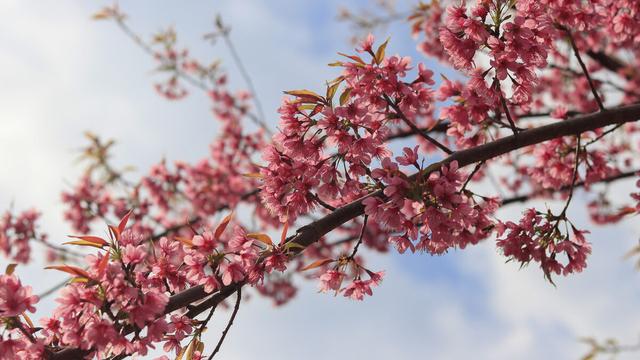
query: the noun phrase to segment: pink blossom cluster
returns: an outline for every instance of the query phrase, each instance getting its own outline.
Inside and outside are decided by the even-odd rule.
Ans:
[[[383,271],[377,272],[373,272],[364,268],[356,263],[355,265],[357,276],[347,285],[343,287],[343,281],[349,276],[342,269],[349,264],[343,262],[343,266],[338,266],[334,269],[325,271],[319,278],[319,290],[322,292],[335,292],[335,294],[342,293],[346,297],[356,300],[362,301],[364,297],[373,295],[372,287],[380,285],[384,275]],[[370,277],[364,281],[360,276],[360,272],[364,272]]]
[[[578,171],[576,181],[580,181],[582,177],[587,185],[607,177],[615,174],[616,170],[610,166],[603,151],[595,150],[587,150],[581,146],[579,158],[576,160],[576,148],[578,145],[575,137],[565,137],[556,139],[538,145],[532,150],[535,163],[530,166],[523,166],[532,180],[532,183],[546,189],[557,189],[562,187],[571,185],[573,180],[576,161],[585,165],[585,174],[582,176]]]
[[[402,125],[401,116],[415,124],[421,119],[430,117],[432,110],[432,72],[419,63],[416,78],[409,82],[404,81],[410,69],[410,58],[396,56],[384,57],[386,42],[374,51],[372,36],[361,44],[359,51],[371,57],[369,63],[356,55],[345,55],[350,61],[334,63],[344,68],[343,74],[328,86],[326,97],[306,90],[288,92],[294,97],[285,99],[279,110],[281,115],[280,132],[274,136],[274,144],[267,146],[263,152],[263,157],[268,165],[260,171],[264,180],[261,196],[266,206],[282,219],[293,219],[307,213],[322,201],[336,207],[365,194],[367,185],[362,179],[373,161],[390,155],[385,143],[392,125]],[[338,104],[334,104],[333,99],[341,84],[345,84]],[[325,148],[335,149],[335,154],[325,154]]]
[[[365,212],[369,217],[397,234],[390,237],[389,241],[395,245],[399,252],[420,250],[439,255],[451,248],[464,248],[468,245],[477,243],[491,235],[494,221],[490,218],[499,205],[498,199],[480,197],[463,188],[466,178],[465,174],[459,170],[455,161],[430,174],[427,178],[413,181],[399,170],[398,164],[414,163],[416,156],[415,152],[410,149],[405,149],[405,155],[397,158],[397,164],[387,158],[383,159],[382,167],[373,171],[372,176],[384,184],[384,197],[370,197],[364,200]]]
[[[497,246],[502,249],[504,255],[525,265],[532,261],[538,262],[546,277],[550,280],[553,273],[566,275],[577,272],[581,272],[586,266],[586,260],[591,251],[591,245],[585,240],[584,235],[588,231],[578,230],[572,224],[568,224],[571,228],[571,234],[562,231],[565,227],[562,223],[569,221],[562,216],[555,216],[549,212],[541,213],[534,209],[527,209],[518,223],[509,221],[505,223],[499,222],[496,227],[498,236]],[[567,258],[563,262],[562,257]]]
[[[27,210],[15,215],[8,211],[0,218],[0,252],[7,258],[19,263],[26,263],[30,260],[31,248],[30,240],[42,242],[46,242],[46,235],[42,234],[37,231],[37,222],[40,217],[40,213],[34,209]]]
[[[481,48],[488,48],[491,68],[494,73],[494,78],[500,81],[510,79],[512,83],[511,101],[516,104],[525,105],[530,102],[532,89],[538,79],[534,70],[546,67],[546,59],[554,34],[554,29],[542,6],[533,1],[513,1],[515,14],[509,14],[509,5],[504,2],[480,0],[468,13],[466,5],[452,6],[448,7],[445,25],[439,32],[440,40],[450,57],[451,62],[457,69],[469,71],[475,69],[474,57]]]
[[[10,360],[39,360],[43,358],[44,351],[43,341],[31,341],[29,338],[33,330],[19,318],[28,319],[26,312],[35,312],[35,305],[39,300],[37,296],[31,294],[32,290],[30,286],[23,286],[20,280],[14,275],[0,275],[0,324],[0,358]]]
[[[34,351],[41,355],[43,351],[55,351],[60,348],[76,348],[100,357],[127,354],[143,355],[161,343],[166,352],[182,350],[181,342],[196,331],[197,322],[181,312],[169,314],[166,309],[170,296],[189,288],[200,286],[209,293],[233,284],[261,285],[264,274],[285,271],[290,256],[286,244],[274,245],[266,234],[247,234],[241,226],[236,226],[232,235],[225,235],[225,230],[231,221],[231,216],[226,217],[217,228],[187,238],[177,237],[171,240],[165,237],[156,242],[151,242],[132,228],[125,228],[131,212],[123,219],[118,227],[110,226],[110,240],[94,236],[78,236],[70,244],[99,248],[97,253],[86,257],[86,268],[64,265],[48,267],[72,274],[75,280],[64,287],[57,301],[59,305],[50,317],[42,319],[40,330],[15,318],[25,311],[33,311],[38,298],[31,295],[31,287],[23,287],[15,276],[0,275],[0,316],[10,328],[11,339],[2,338],[0,349],[22,346],[34,358]],[[288,295],[274,294],[273,298],[278,302]],[[14,340],[20,344],[12,345]],[[37,349],[30,349],[37,344]]]
[[[68,207],[64,212],[64,217],[72,226],[74,230],[82,233],[90,232],[90,223],[95,220],[105,217],[108,212],[113,200],[110,194],[105,191],[105,185],[99,181],[95,181],[89,176],[82,176],[75,187],[70,191],[63,191],[61,197],[63,203]]]

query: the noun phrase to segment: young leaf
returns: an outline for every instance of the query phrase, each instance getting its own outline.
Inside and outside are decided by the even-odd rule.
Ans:
[[[323,102],[324,100],[321,95],[309,90],[303,89],[304,90],[299,90],[285,91],[285,95],[286,94],[297,97],[303,100],[311,100],[314,102],[320,101]]]
[[[342,93],[339,99],[339,102],[341,106],[343,105],[349,100],[351,92],[351,88],[346,88]]]
[[[32,330],[34,327],[34,325],[32,321],[28,315],[24,312],[21,314],[24,319],[27,323]]]
[[[49,266],[44,268],[47,269],[51,269],[60,271],[68,273],[72,275],[81,277],[90,278],[90,275],[84,270],[80,268],[72,266],[66,265],[60,265],[58,266]]]
[[[266,244],[266,245],[273,246],[273,243],[271,239],[267,234],[259,233],[249,233],[248,235],[247,233],[247,237],[257,240]]]
[[[75,236],[69,235],[68,237],[76,239],[78,239],[83,242],[90,243],[96,245],[103,246],[108,244],[109,243],[105,240],[99,237],[95,236]],[[64,244],[70,243],[74,243],[76,241],[71,241]]]
[[[377,65],[378,64],[379,65],[382,61],[384,59],[387,45],[389,41],[389,38],[387,38],[387,40],[382,44],[380,46],[377,50],[374,59]]]
[[[110,257],[108,251],[107,253],[103,255],[103,257],[100,262],[98,266],[98,273],[99,273],[101,277],[104,273],[108,264],[109,258]]]
[[[16,263],[12,263],[8,265],[7,266],[5,270],[5,274],[8,275],[12,275],[14,272],[17,265]]]
[[[262,179],[263,177],[264,176],[260,173],[257,172],[253,173],[247,173],[243,174],[243,176],[249,178],[253,178]]]
[[[215,231],[214,237],[215,239],[219,239],[220,235],[222,234],[233,217],[234,213],[232,212],[224,218],[217,227]]]
[[[348,58],[355,61],[355,62],[359,64],[364,65],[366,64],[359,56],[355,55],[350,55],[342,53],[339,52],[338,54],[340,55]]]
[[[285,220],[284,222],[284,226],[282,231],[280,244],[284,244],[288,230],[289,224],[288,220]]]
[[[176,236],[175,239],[176,240],[190,247],[193,247],[194,245],[191,239]]]
[[[301,271],[304,271],[319,267],[335,261],[334,259],[326,258],[328,259],[324,259],[318,260],[302,268]]]
[[[75,241],[71,241],[63,243],[63,245],[69,245],[88,246],[93,247],[101,249],[104,246],[102,245],[96,244],[96,243],[84,240],[73,240]]]
[[[111,238],[117,241],[120,239],[120,232],[118,228],[112,225],[108,225],[108,230],[109,228]]]
[[[124,231],[128,221],[132,213],[133,209],[130,209],[121,220],[118,226],[119,233],[122,234],[123,230]]]

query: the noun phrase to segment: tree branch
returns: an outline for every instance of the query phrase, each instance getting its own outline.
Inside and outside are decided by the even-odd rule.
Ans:
[[[459,167],[464,167],[481,161],[485,161],[521,148],[540,143],[565,136],[574,135],[604,127],[608,125],[619,124],[640,120],[640,104],[634,104],[577,117],[563,121],[520,132],[516,135],[509,136],[475,147],[458,151],[439,162],[433,163],[421,172],[410,175],[409,180],[416,180],[420,176],[424,177],[435,171],[439,170],[441,166],[457,160]],[[359,199],[341,207],[329,214],[298,229],[295,235],[289,238],[286,242],[294,242],[306,248],[334,229],[364,213],[363,200],[372,196],[382,196],[382,191],[375,191]],[[164,315],[203,299],[210,295],[205,292],[202,286],[197,286],[188,289],[171,297],[165,309]],[[203,303],[191,309],[191,315],[195,316],[210,307],[218,304],[245,284],[238,283],[224,287],[217,293]],[[81,359],[86,352],[80,349],[69,348],[50,355],[49,360],[70,360]],[[299,252],[303,249],[293,248]]]

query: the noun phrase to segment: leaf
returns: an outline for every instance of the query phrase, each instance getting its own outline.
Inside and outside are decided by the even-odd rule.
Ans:
[[[267,234],[259,233],[249,233],[248,235],[247,233],[247,237],[257,240],[266,244],[266,245],[273,246],[273,243],[271,239]]]
[[[295,248],[304,249],[306,248],[302,245],[295,242],[289,242],[284,245],[285,249],[288,250],[292,248]]]
[[[95,236],[76,236],[70,235],[67,237],[78,239],[82,241],[83,242],[101,246],[108,245],[107,241],[99,237]],[[64,244],[70,243],[74,243],[76,241],[71,241],[73,242],[68,242]]]
[[[359,64],[364,65],[366,64],[359,56],[355,55],[350,55],[342,53],[339,52],[338,54],[340,55],[348,58],[355,61],[355,62]]]
[[[110,257],[108,251],[103,257],[98,265],[98,272],[101,277],[104,273],[108,264],[109,258]]]
[[[329,63],[328,66],[333,67],[344,66],[344,63],[340,61],[335,61],[337,62]]]
[[[263,175],[262,174],[258,172],[253,172],[255,173],[247,173],[243,174],[244,177],[253,178],[262,179],[263,177]]]
[[[232,212],[224,218],[217,227],[214,234],[214,238],[217,240],[224,231],[231,220],[233,218],[234,212]]]
[[[186,350],[185,355],[185,360],[192,360],[193,358],[194,352],[195,352],[198,340],[195,337],[190,343]]]
[[[304,90],[299,90],[285,91],[285,94],[308,100],[312,100],[316,102],[320,101],[323,102],[324,98],[320,95],[314,92],[309,90],[303,89]]]
[[[384,43],[379,46],[376,52],[374,59],[377,65],[378,64],[379,65],[384,59],[387,45],[389,41],[390,38],[387,38]]]
[[[108,225],[108,228],[110,232],[110,236],[117,241],[120,239],[120,232],[118,228],[112,225]]]
[[[32,321],[28,315],[24,312],[21,314],[22,316],[29,326],[29,327],[33,329],[34,327],[34,325]]]
[[[302,268],[301,271],[304,271],[316,268],[327,264],[335,261],[334,259],[326,258],[328,259],[324,259],[318,260]]]
[[[90,281],[90,279],[83,277],[75,277],[70,280],[69,283],[86,283]]]
[[[130,209],[121,220],[118,226],[119,233],[122,234],[123,230],[124,231],[128,221],[133,211],[133,209]]]
[[[191,239],[176,236],[174,239],[190,247],[193,247],[194,245]]]
[[[14,272],[17,265],[16,263],[11,263],[6,267],[5,272],[5,274],[8,275],[12,275]]]
[[[184,354],[187,348],[186,347],[182,347],[178,354],[177,355],[175,360],[182,360]]]
[[[341,83],[341,80],[340,82],[336,82],[332,85],[328,86],[326,93],[326,97],[329,103],[332,99],[335,94]]]
[[[343,105],[349,100],[351,92],[351,88],[346,88],[342,93],[339,99],[339,102],[341,106]]]
[[[60,271],[65,272],[71,274],[75,276],[83,277],[87,278],[91,278],[89,274],[84,270],[80,268],[72,266],[66,265],[60,265],[58,266],[48,266],[44,268],[47,269],[51,269]]]
[[[282,232],[280,242],[280,244],[284,244],[286,237],[288,231],[289,225],[288,219],[287,218],[284,222],[284,226]]]
[[[324,108],[324,106],[320,104],[319,104],[314,107],[314,108],[308,115],[308,117],[311,117],[321,112]]]
[[[83,240],[74,240],[76,241],[71,241],[63,243],[63,245],[71,245],[88,246],[98,248],[100,249],[104,246],[95,243]]]
[[[110,9],[108,8],[104,8],[92,15],[92,19],[95,20],[104,20],[108,19],[112,17],[112,13]]]

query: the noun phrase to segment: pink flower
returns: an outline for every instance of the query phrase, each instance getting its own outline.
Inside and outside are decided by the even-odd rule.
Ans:
[[[123,255],[122,259],[125,264],[136,265],[142,263],[146,258],[147,253],[145,245],[136,246],[132,245],[126,245],[123,250]]]
[[[340,289],[343,280],[345,276],[345,274],[341,272],[334,270],[328,270],[318,278],[320,279],[319,286],[319,290],[322,292],[333,291],[338,292]]]
[[[0,316],[7,317],[17,316],[26,311],[35,312],[34,304],[38,302],[39,298],[35,295],[31,295],[32,290],[30,286],[23,286],[18,278],[12,275],[0,275]]]
[[[370,286],[371,284],[371,280],[364,281],[362,280],[355,280],[344,289],[344,296],[356,300],[363,300],[365,295],[371,296],[373,293]]]
[[[222,262],[220,265],[220,271],[222,274],[222,281],[225,286],[229,285],[233,283],[242,281],[245,276],[243,267],[239,263],[233,262]]]

